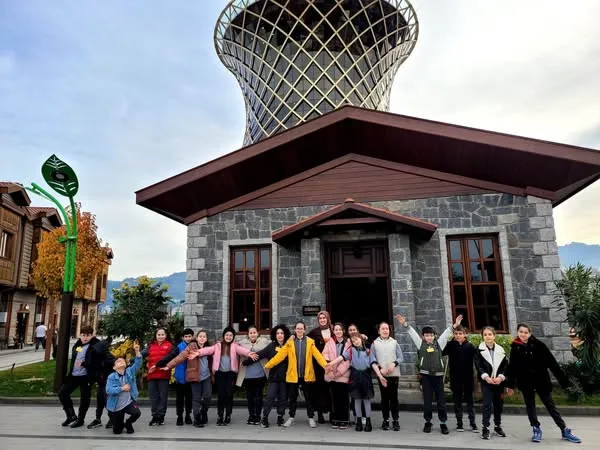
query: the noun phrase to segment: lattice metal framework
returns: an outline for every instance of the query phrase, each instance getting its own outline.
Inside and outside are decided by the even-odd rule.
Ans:
[[[231,0],[219,17],[215,30],[215,47],[222,62],[235,76],[243,92],[246,108],[247,119],[244,143],[249,144],[331,111],[345,104],[380,110],[388,110],[393,79],[399,67],[411,53],[417,41],[418,23],[414,9],[407,0]]]

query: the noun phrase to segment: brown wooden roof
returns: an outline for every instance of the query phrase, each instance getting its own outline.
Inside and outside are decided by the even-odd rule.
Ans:
[[[349,154],[354,154],[446,174],[450,177],[473,180],[497,186],[503,192],[510,192],[547,198],[557,205],[600,178],[600,151],[476,129],[355,107],[347,106],[182,173],[136,192],[136,203],[185,224],[224,210],[234,200],[314,169]]]

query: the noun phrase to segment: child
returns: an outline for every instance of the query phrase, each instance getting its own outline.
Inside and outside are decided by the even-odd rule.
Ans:
[[[331,427],[334,429],[347,429],[349,418],[349,407],[348,400],[349,392],[348,385],[350,373],[350,361],[342,361],[335,369],[325,374],[325,381],[329,383],[331,394],[333,401],[331,416]],[[346,338],[343,324],[339,323],[335,323],[333,327],[333,336],[327,343],[324,348],[323,355],[326,360],[331,361],[344,353],[351,345]]]
[[[571,433],[571,429],[566,427],[565,423],[555,406],[552,397],[552,385],[548,371],[550,369],[563,388],[568,387],[570,383],[551,352],[543,342],[535,338],[531,333],[531,327],[526,324],[518,324],[518,337],[511,343],[511,357],[508,365],[506,385],[508,395],[513,395],[513,390],[516,385],[523,395],[530,423],[533,429],[532,442],[542,442],[542,432],[537,416],[535,402],[535,394],[537,393],[548,412],[560,429],[563,439],[575,443],[581,443],[581,439]]]
[[[106,405],[106,382],[109,376],[113,371],[115,360],[109,349],[111,341],[111,338],[99,342],[94,346],[94,350],[96,357],[95,378],[97,382],[96,405],[96,418],[86,427],[89,429],[97,428],[102,426],[101,418]],[[112,423],[109,416],[109,419],[106,428],[112,428]]]
[[[114,365],[114,372],[109,375],[106,385],[107,401],[107,408],[113,427],[113,434],[121,434],[124,427],[128,435],[134,433],[133,424],[140,418],[141,413],[136,403],[138,392],[136,381],[136,372],[140,369],[142,362],[142,357],[139,344],[135,343],[134,348],[136,355],[133,365],[128,368],[125,359],[121,357],[116,359]],[[129,418],[125,421],[125,414],[129,414]]]
[[[155,331],[155,338],[151,344],[142,353],[143,358],[148,356],[148,376],[147,374],[149,396],[151,401],[151,406],[152,418],[148,426],[160,425],[164,424],[164,419],[167,409],[169,382],[171,376],[171,372],[149,370],[155,366],[172,351],[173,346],[167,338],[167,334],[165,329],[161,327]]]
[[[264,404],[262,415],[261,425],[264,429],[269,427],[268,417],[275,401],[277,401],[277,426],[283,426],[285,410],[287,399],[287,391],[286,374],[288,365],[287,358],[280,363],[271,368],[268,372],[268,383],[267,395]],[[257,352],[258,360],[269,359],[273,358],[283,347],[290,337],[290,333],[289,328],[285,325],[276,325],[271,331],[271,343],[263,349]],[[260,363],[251,359],[245,359],[242,364],[248,366]]]
[[[261,416],[263,404],[263,392],[266,382],[266,377],[264,367],[267,361],[260,361],[256,364],[248,365],[242,364],[247,358],[242,357],[239,372],[238,372],[236,385],[240,387],[244,385],[246,392],[249,416],[247,422],[248,425],[259,425],[261,422]],[[247,338],[239,342],[241,346],[253,352],[257,352],[263,349],[269,344],[269,340],[259,335],[257,327],[252,324],[248,329],[248,333]]]
[[[399,418],[398,393],[398,387],[400,372],[399,364],[404,361],[403,355],[400,347],[397,341],[390,337],[390,329],[389,324],[385,322],[381,322],[377,327],[379,336],[372,344],[371,350],[381,373],[386,381],[386,386],[380,383],[381,401],[383,420],[381,430],[389,430],[389,425],[390,411],[391,409],[393,431],[400,431]]]
[[[218,404],[217,411],[218,415],[217,426],[228,426],[231,422],[231,417],[233,406],[233,386],[238,370],[239,365],[238,356],[249,356],[254,359],[258,358],[256,354],[234,342],[235,330],[230,327],[226,327],[222,334],[223,340],[210,347],[204,347],[189,355],[188,360],[197,357],[201,357],[213,355],[212,371],[215,375],[218,392]],[[223,417],[224,412],[226,414],[224,419]]]
[[[176,413],[177,417],[176,426],[182,426],[185,424],[192,424],[191,414],[192,412],[192,394],[191,385],[186,382],[186,360],[176,366],[174,375],[176,383]],[[169,355],[157,363],[156,367],[160,368],[165,367],[166,364],[186,349],[193,339],[194,333],[192,329],[186,328],[183,332],[183,336],[182,340],[178,345],[173,347]],[[184,409],[185,404],[185,422],[183,415]]]
[[[184,382],[189,385],[192,393],[192,408],[194,416],[193,426],[199,428],[203,428],[208,421],[207,414],[212,393],[212,385],[208,357],[196,357],[196,353],[201,349],[208,346],[206,330],[199,330],[197,337],[196,342],[191,342],[173,359],[164,366],[164,361],[157,362],[157,367],[163,366],[160,370],[169,371],[175,367],[176,373],[179,367],[185,367]]]
[[[371,400],[374,396],[373,386],[371,372],[371,367],[373,368],[382,385],[386,386],[387,382],[381,373],[372,353],[365,348],[363,337],[356,332],[350,336],[352,346],[345,351],[338,357],[329,363],[325,369],[328,373],[335,369],[338,364],[343,361],[349,361],[351,369],[350,378],[350,396],[354,398],[357,415],[361,412],[364,406],[365,415],[364,432],[372,432],[372,426],[370,417],[371,413]],[[363,420],[358,416],[355,429],[358,432],[363,431]]]
[[[93,328],[89,326],[82,326],[80,332],[80,337],[72,348],[72,355],[69,373],[65,383],[61,387],[58,393],[59,398],[67,417],[62,424],[63,427],[69,426],[73,428],[83,427],[86,414],[89,408],[91,399],[91,392],[95,374],[94,372],[97,365],[94,347],[99,341],[93,334]],[[80,398],[79,415],[76,416],[71,397],[71,395],[78,387],[80,391]]]
[[[464,432],[462,403],[465,402],[471,430],[478,433],[475,417],[473,402],[474,379],[473,372],[473,368],[476,349],[466,338],[466,330],[459,325],[454,328],[454,339],[448,342],[443,351],[443,356],[449,356],[450,380],[450,387],[453,395],[454,409],[457,422],[457,431]],[[457,322],[462,321],[462,315],[457,316]]]
[[[284,427],[288,427],[294,425],[299,388],[302,387],[306,404],[309,426],[314,429],[317,426],[314,420],[314,411],[312,403],[312,388],[316,378],[313,363],[313,358],[323,368],[327,367],[327,362],[323,357],[316,347],[313,340],[305,335],[306,328],[304,322],[300,321],[295,324],[295,336],[289,339],[286,344],[277,353],[265,366],[265,369],[270,369],[288,359],[288,368],[286,374],[286,380],[288,384],[289,404],[289,419],[285,422]]]
[[[403,327],[408,328],[409,335],[417,348],[417,353],[420,367],[419,371],[422,378],[422,383],[424,402],[424,414],[425,424],[423,430],[426,433],[430,433],[432,428],[431,422],[433,409],[432,405],[434,393],[436,398],[438,414],[442,434],[449,434],[449,430],[446,424],[447,418],[447,414],[445,402],[443,380],[445,370],[442,352],[446,345],[447,341],[452,334],[453,326],[448,327],[436,341],[434,328],[427,326],[422,329],[422,339],[417,333],[407,322],[403,316],[399,314],[396,317],[398,321]],[[458,326],[461,322],[457,322],[454,326]]]
[[[490,419],[493,411],[495,428],[494,428],[495,434],[501,437],[507,437],[501,426],[501,419],[503,408],[503,404],[504,390],[503,385],[505,378],[505,373],[508,362],[503,348],[495,343],[496,332],[493,327],[487,326],[482,329],[483,342],[479,345],[475,360],[478,376],[480,380],[483,397],[482,426],[483,426],[481,438],[488,440],[490,439]]]
[[[347,331],[349,336],[355,333],[361,334],[363,338],[363,343],[367,349],[371,349],[371,344],[369,341],[367,336],[359,332],[357,325],[352,323],[348,327]],[[350,410],[352,414],[352,418],[349,422],[350,426],[356,424],[357,415],[355,409],[354,403],[354,399],[350,397],[349,400]],[[352,344],[349,337],[348,339],[349,346]],[[361,412],[364,413],[364,410]]]

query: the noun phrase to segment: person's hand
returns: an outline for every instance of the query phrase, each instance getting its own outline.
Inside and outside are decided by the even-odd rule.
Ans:
[[[187,357],[188,360],[192,360],[196,358],[197,357],[199,357],[200,353],[199,351],[190,351]]]
[[[399,325],[405,326],[406,322],[406,318],[400,314],[398,314],[395,316],[398,321],[401,324]]]
[[[259,358],[257,353],[256,352],[252,352],[247,356],[250,358],[254,361],[258,360],[258,358]]]
[[[386,373],[389,374],[393,373],[395,369],[396,365],[392,363],[393,364],[390,364],[386,370]]]
[[[154,365],[150,367],[148,371],[149,374],[154,372],[156,370],[156,366]]]
[[[512,396],[514,394],[514,390],[510,388],[506,388],[506,393],[508,396]]]
[[[386,379],[382,376],[380,377],[379,377],[381,384],[383,387],[387,387],[387,383],[388,384]]]
[[[502,383],[502,381],[503,381],[501,377],[496,377],[493,379],[494,383],[494,384],[498,385]]]
[[[121,390],[124,392],[130,392],[131,388],[129,384],[123,384],[125,385],[121,386]]]
[[[165,371],[170,371],[171,369],[167,366],[160,368],[160,370]]]
[[[75,363],[75,367],[81,367],[82,365],[82,360],[76,360]]]
[[[140,345],[137,343],[133,345],[133,348],[137,355],[140,351]]]
[[[461,325],[461,323],[463,319],[463,315],[461,314],[462,315],[458,315],[456,318],[454,326],[455,328]]]
[[[380,368],[380,372],[382,376],[386,376],[388,373],[388,372],[387,368]]]
[[[330,373],[334,368],[333,364],[330,361],[325,367],[325,371],[328,373]]]
[[[489,384],[494,384],[494,383],[492,378],[488,376],[489,377],[487,377],[483,380],[485,381]]]

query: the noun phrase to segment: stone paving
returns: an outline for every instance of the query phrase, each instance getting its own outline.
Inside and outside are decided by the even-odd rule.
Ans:
[[[566,449],[570,447],[600,449],[600,420],[596,417],[567,417],[567,421],[585,442],[578,446],[561,440],[558,430],[548,416],[541,417],[544,431],[544,441],[540,444],[529,443],[530,431],[526,417],[505,415],[504,428],[508,435],[506,438],[493,437],[490,441],[482,441],[479,435],[469,432],[459,433],[452,430],[449,436],[440,435],[437,425],[429,436],[422,433],[422,417],[420,413],[403,412],[400,416],[402,430],[398,432],[375,430],[371,433],[358,433],[353,430],[337,431],[323,425],[311,430],[304,414],[299,410],[296,426],[286,429],[277,426],[267,429],[245,425],[246,411],[241,408],[234,409],[233,422],[230,427],[215,427],[214,408],[209,412],[210,424],[207,428],[197,429],[189,425],[182,427],[175,426],[174,410],[169,409],[165,425],[160,427],[148,427],[149,409],[142,406],[142,417],[136,425],[134,435],[115,436],[108,430],[100,428],[94,430],[61,428],[63,413],[58,407],[42,406],[12,406],[0,405],[0,448],[8,450],[35,449],[113,449],[119,446],[140,449],[242,449],[249,450],[302,449],[387,449],[424,450],[447,449],[452,450],[467,449],[471,450],[528,449]],[[380,426],[380,414],[374,413],[374,426]],[[449,423],[453,425],[452,416]]]

